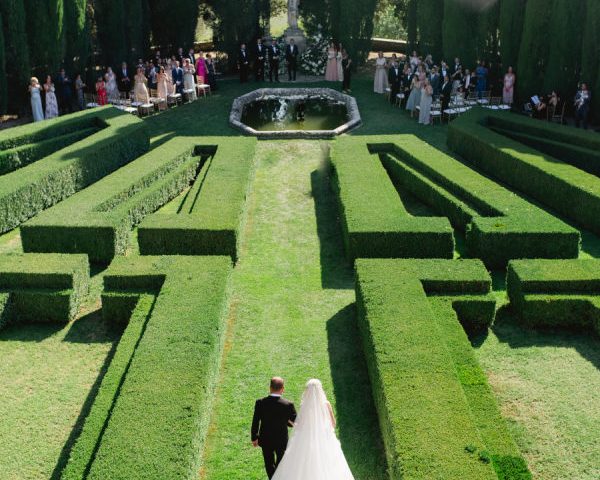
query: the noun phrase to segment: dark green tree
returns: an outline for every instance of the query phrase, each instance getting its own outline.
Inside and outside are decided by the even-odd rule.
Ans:
[[[408,51],[411,52],[417,48],[418,36],[418,9],[419,9],[417,0],[407,0],[405,6],[406,10],[405,19],[406,29],[407,33]]]
[[[500,62],[499,38],[500,3],[494,3],[494,4],[487,6],[476,13],[477,29],[477,33],[475,41],[477,58],[496,65]]]
[[[585,23],[584,27],[581,63],[581,81],[590,82],[590,86],[593,90],[592,100],[593,104],[593,111],[596,115],[596,119],[600,117],[600,2],[596,0],[586,0],[585,9]]]
[[[507,68],[512,65],[516,70],[518,59],[520,42],[522,37],[524,22],[525,11],[527,0],[501,0],[500,7],[499,29],[500,41],[500,52],[503,66]]]
[[[149,4],[151,15],[151,21],[154,44],[165,49],[170,47],[175,48],[181,47],[186,48],[193,46],[198,21],[200,0],[150,0]],[[230,2],[225,2],[235,10],[237,8]]]
[[[98,34],[98,43],[101,53],[102,64],[115,66],[120,64],[123,61],[130,61],[127,43],[127,38],[126,29],[127,25],[126,12],[126,4],[120,0],[95,0],[96,25]]]
[[[5,114],[7,110],[7,81],[6,77],[5,46],[3,29],[2,18],[1,12],[0,15],[0,35],[0,114]]]
[[[432,54],[435,62],[439,62],[443,54],[443,42],[442,33],[444,6],[444,0],[421,0],[418,5],[417,18],[419,37],[419,50],[425,55]]]
[[[575,93],[581,67],[582,27],[581,22],[584,11],[584,3],[570,0],[555,0],[550,21],[550,33],[546,39],[549,44],[548,62],[544,77],[544,91],[548,92],[555,89],[570,97]]]
[[[519,53],[517,72],[519,76],[517,93],[520,100],[524,100],[531,95],[543,93],[541,90],[544,86],[544,76],[546,72],[549,52],[550,23],[554,0],[528,0],[525,14],[523,35]]]
[[[150,25],[149,12],[147,0],[128,0],[125,4],[126,17],[125,30],[126,28],[127,58],[130,60],[141,58],[145,58],[148,54],[150,37]],[[186,23],[186,19],[167,15],[163,18],[166,24],[169,20],[173,18],[177,19],[182,27]],[[177,33],[174,27],[172,33],[175,37]],[[197,20],[197,10],[195,19]]]
[[[477,13],[470,4],[466,4],[458,0],[445,0],[444,4],[443,31],[443,49],[445,58],[448,62],[452,62],[452,58],[459,57],[462,63],[465,67],[472,67],[475,63],[477,59],[476,47],[477,21]]]
[[[31,61],[34,73],[41,78],[48,74],[54,75],[63,60],[65,52],[64,23],[64,10],[63,0],[25,0],[27,33]]]
[[[2,28],[4,36],[6,72],[8,107],[9,111],[17,111],[26,104],[27,87],[31,73],[26,28],[25,6],[23,0],[1,0],[0,5],[0,13],[3,21]]]
[[[375,9],[377,5],[377,0],[344,0],[344,8],[340,9],[338,33],[338,38],[353,59],[355,64],[360,64],[365,60],[371,47],[375,13]]]
[[[90,24],[87,12],[88,0],[64,0],[65,36],[66,41],[65,66],[67,69],[81,72],[88,66],[91,48],[90,35]]]

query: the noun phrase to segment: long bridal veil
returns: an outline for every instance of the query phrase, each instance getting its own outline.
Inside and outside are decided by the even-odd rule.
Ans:
[[[335,434],[327,404],[327,399],[320,380],[313,379],[308,382],[302,398],[301,406],[293,434],[285,454],[272,480],[354,480],[342,451],[340,443]]]

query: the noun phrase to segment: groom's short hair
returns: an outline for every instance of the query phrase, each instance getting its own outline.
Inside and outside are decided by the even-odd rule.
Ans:
[[[270,387],[271,391],[277,392],[282,390],[284,387],[284,380],[280,377],[273,377],[270,382]]]

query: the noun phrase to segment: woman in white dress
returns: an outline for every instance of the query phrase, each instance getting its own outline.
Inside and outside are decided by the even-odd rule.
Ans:
[[[184,59],[184,65],[183,69],[184,73],[184,90],[189,90],[189,94],[190,100],[196,100],[196,86],[194,78],[195,72],[195,67],[191,63],[189,59]]]
[[[338,81],[343,83],[344,79],[343,58],[343,47],[341,43],[340,43],[337,49],[336,57],[337,61],[338,75]]]
[[[48,119],[54,118],[59,116],[58,104],[57,99],[55,92],[55,87],[53,83],[50,75],[48,75],[44,87],[46,103],[45,118]]]
[[[340,443],[335,434],[335,419],[332,408],[327,399],[320,380],[312,379],[307,384],[302,399],[302,403],[293,434],[285,454],[275,473],[273,480],[354,480],[353,476],[342,451]]]
[[[338,81],[338,70],[337,53],[333,42],[329,44],[327,55],[327,63],[325,76],[325,80],[333,82]]]
[[[38,79],[35,76],[30,79],[29,91],[31,96],[31,105],[34,122],[38,122],[44,120],[44,114],[42,106],[41,96],[41,92],[42,88],[39,83]]]
[[[119,100],[119,92],[116,80],[116,76],[111,67],[108,67],[105,76],[107,96],[109,102],[113,103]]]
[[[430,84],[429,80],[425,79],[423,85],[421,92],[420,108],[419,117],[419,124],[428,125],[431,123],[431,110],[433,94],[433,89]]]
[[[376,67],[374,83],[374,92],[379,94],[383,94],[388,86],[387,61],[383,56],[383,52],[379,52],[376,61]]]

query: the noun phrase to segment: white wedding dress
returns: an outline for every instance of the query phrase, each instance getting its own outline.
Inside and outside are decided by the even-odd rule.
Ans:
[[[326,396],[320,381],[315,379],[308,381],[302,400],[300,411],[295,425],[294,432],[284,456],[272,480],[354,480],[334,430]]]

